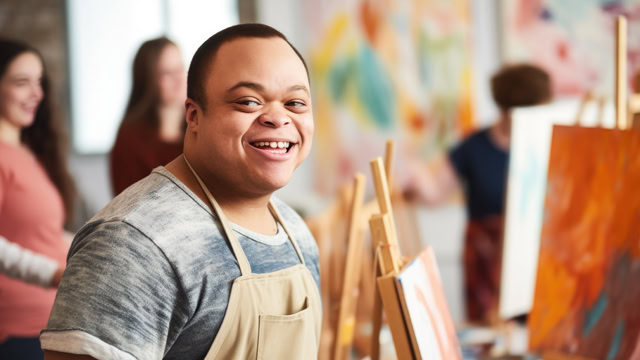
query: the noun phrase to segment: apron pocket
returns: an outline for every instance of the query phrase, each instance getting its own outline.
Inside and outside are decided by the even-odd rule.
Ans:
[[[303,309],[295,314],[289,315],[259,315],[259,331],[257,355],[258,360],[304,360],[317,358],[317,347],[314,320],[310,309],[308,305],[308,298],[305,298]]]

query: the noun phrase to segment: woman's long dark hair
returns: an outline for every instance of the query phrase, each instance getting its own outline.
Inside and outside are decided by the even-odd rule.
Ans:
[[[20,55],[26,53],[32,53],[38,56],[43,66],[43,71],[41,83],[43,93],[43,97],[37,109],[33,123],[21,131],[21,140],[32,152],[44,168],[63,199],[67,225],[71,222],[73,215],[73,209],[76,193],[74,182],[68,170],[66,152],[67,148],[66,135],[61,122],[53,113],[48,79],[42,58],[37,50],[23,43],[15,41],[0,39],[0,79],[4,76],[11,62]]]
[[[133,74],[132,88],[126,109],[122,125],[138,123],[143,123],[155,129],[159,127],[159,116],[160,96],[158,87],[156,82],[158,62],[162,51],[168,46],[178,46],[166,37],[161,37],[144,42],[136,53],[133,64]]]

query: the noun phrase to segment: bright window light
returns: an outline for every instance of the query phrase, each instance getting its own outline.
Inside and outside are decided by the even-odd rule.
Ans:
[[[180,0],[67,0],[69,46],[72,131],[73,150],[81,154],[109,153],[123,116],[131,85],[132,62],[138,48],[144,41],[164,35],[175,41],[182,50],[186,68],[198,46],[216,31],[238,22],[236,0],[215,1]]]

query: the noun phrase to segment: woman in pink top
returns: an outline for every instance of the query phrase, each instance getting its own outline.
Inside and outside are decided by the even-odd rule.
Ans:
[[[69,243],[64,237],[63,227],[66,218],[70,217],[74,191],[73,183],[66,166],[59,124],[52,117],[46,76],[42,60],[36,50],[18,42],[0,40],[0,271],[0,359],[43,359],[38,338],[40,330],[45,327],[55,295],[55,289],[64,269]]]

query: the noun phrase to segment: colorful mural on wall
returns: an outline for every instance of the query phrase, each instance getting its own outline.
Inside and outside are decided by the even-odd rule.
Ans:
[[[618,15],[625,15],[628,19],[628,69],[630,86],[640,92],[633,79],[640,70],[640,1],[634,0],[589,1],[581,0],[503,0],[503,52],[506,61],[530,61],[544,68],[552,74],[556,93],[560,95],[580,95],[589,91],[613,97],[614,73],[615,20]]]
[[[640,359],[640,286],[640,178],[640,132],[631,130],[625,131],[605,129],[555,126],[552,136],[543,226],[541,235],[536,287],[532,311],[529,318],[530,348],[537,351],[556,351],[599,359]]]
[[[323,193],[332,193],[342,184],[351,179],[355,171],[369,172],[368,161],[383,154],[385,140],[393,137],[398,145],[398,161],[408,158],[424,158],[436,154],[473,128],[471,33],[470,5],[467,0],[420,0],[408,1],[372,0],[306,1],[308,26],[311,35],[307,42],[314,45],[307,52],[311,70],[316,126],[315,148],[316,168],[316,189]]]

